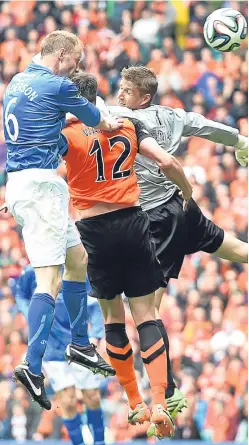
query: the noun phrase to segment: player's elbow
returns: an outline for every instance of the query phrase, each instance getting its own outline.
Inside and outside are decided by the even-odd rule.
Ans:
[[[174,170],[174,157],[168,154],[164,154],[166,155],[162,157],[158,163],[158,165],[161,171],[162,171],[166,174],[172,171],[173,168]]]

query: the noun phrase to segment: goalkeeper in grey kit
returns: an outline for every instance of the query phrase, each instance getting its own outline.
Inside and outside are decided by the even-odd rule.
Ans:
[[[201,210],[193,199],[189,201],[186,210],[183,209],[183,199],[179,194],[178,188],[159,171],[155,163],[142,157],[138,154],[136,158],[135,167],[141,192],[140,201],[142,208],[148,213],[150,221],[150,229],[155,239],[158,259],[160,260],[164,274],[164,280],[156,296],[156,305],[158,310],[169,278],[177,278],[184,260],[184,256],[199,251],[204,251],[234,262],[247,263],[248,257],[247,244],[232,236],[204,216]],[[120,88],[118,94],[118,107],[108,107],[113,114],[130,117],[134,117],[142,121],[160,145],[171,154],[176,155],[182,136],[196,136],[229,146],[236,147],[235,156],[240,165],[246,167],[248,158],[248,139],[238,133],[237,129],[209,120],[200,114],[151,104],[152,99],[156,93],[158,84],[155,74],[148,68],[142,66],[128,67],[122,71]],[[186,400],[183,395],[176,387],[172,377],[169,356],[169,342],[166,330],[158,315],[158,324],[165,342],[168,359],[168,386],[166,394],[168,407],[172,404],[173,410],[173,417],[186,406]]]

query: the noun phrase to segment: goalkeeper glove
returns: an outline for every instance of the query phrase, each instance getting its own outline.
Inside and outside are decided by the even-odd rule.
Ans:
[[[246,167],[248,164],[248,138],[244,136],[240,135],[238,137],[238,142],[235,146],[236,152],[235,150],[235,155],[236,159],[238,162],[242,167]]]

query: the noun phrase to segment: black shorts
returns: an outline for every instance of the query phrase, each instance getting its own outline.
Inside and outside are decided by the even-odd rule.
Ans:
[[[193,199],[190,200],[186,211],[183,211],[183,199],[176,193],[168,202],[148,211],[151,232],[155,240],[156,246],[156,253],[164,273],[164,284],[167,284],[169,278],[177,278],[183,263],[184,257],[186,255],[201,251],[209,253],[214,253],[222,244],[224,237],[224,231],[211,221],[205,217],[196,203]]]
[[[151,293],[159,287],[163,276],[161,268],[155,253],[155,244],[152,236],[149,230],[149,219],[147,214],[142,211],[140,207],[131,207],[85,219],[75,222],[81,236],[81,240],[88,254],[88,276],[92,289],[91,296],[98,298],[108,300],[114,299],[116,295],[123,293],[129,298],[143,296]]]

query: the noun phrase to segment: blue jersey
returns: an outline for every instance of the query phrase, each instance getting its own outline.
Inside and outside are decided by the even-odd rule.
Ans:
[[[66,347],[71,341],[71,337],[70,324],[67,310],[61,292],[57,297],[55,303],[55,313],[53,322],[44,357],[44,361],[65,361],[64,355]],[[29,304],[36,287],[36,279],[34,270],[31,265],[28,265],[22,273],[18,281],[15,296],[18,309],[25,317],[27,319]],[[102,313],[98,301],[92,297],[88,297],[88,316],[91,327],[89,331],[89,337],[100,339],[104,337],[104,325]],[[90,283],[87,281],[88,292],[90,289]]]
[[[60,134],[65,125],[65,112],[71,112],[80,120],[88,126],[96,126],[100,121],[100,111],[86,99],[82,97],[74,84],[67,78],[56,75],[48,68],[31,63],[25,71],[14,76],[6,89],[3,102],[4,131],[7,148],[7,159],[6,168],[7,172],[32,168],[51,169],[57,168],[60,149],[66,143]]]

